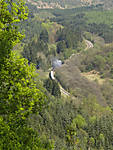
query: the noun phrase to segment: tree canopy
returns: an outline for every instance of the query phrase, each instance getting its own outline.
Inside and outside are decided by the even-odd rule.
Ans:
[[[45,145],[44,141],[39,139],[37,132],[32,129],[28,127],[27,121],[28,117],[31,113],[37,113],[40,111],[42,104],[43,104],[46,97],[45,96],[36,86],[35,81],[34,82],[36,72],[35,68],[36,67],[32,64],[29,65],[27,60],[16,55],[14,51],[12,51],[14,47],[23,37],[23,36],[18,30],[18,26],[17,28],[18,23],[19,23],[27,18],[28,13],[27,12],[27,8],[23,0],[1,0],[0,3],[0,149],[3,150],[3,149],[8,150],[8,149],[15,150],[20,150],[18,149],[26,150],[31,149],[36,150],[41,150],[52,149],[52,146],[50,142],[46,142],[46,144]]]
[[[20,40],[21,39],[23,38],[23,35],[18,31],[17,24],[26,19],[27,19],[28,13],[27,14],[28,10],[26,6],[25,7],[25,2],[22,0],[10,0],[4,1],[6,0],[1,0],[0,3],[0,57],[1,55],[0,61],[0,65],[3,61],[3,58],[7,56],[10,52],[11,48],[12,50],[13,48]]]

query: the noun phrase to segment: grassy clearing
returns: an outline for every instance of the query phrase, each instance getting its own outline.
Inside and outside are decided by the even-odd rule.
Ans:
[[[103,84],[105,80],[105,79],[100,78],[100,75],[94,71],[94,73],[92,70],[91,72],[83,73],[81,73],[81,75],[87,78],[87,79],[91,81],[95,81],[100,84]]]

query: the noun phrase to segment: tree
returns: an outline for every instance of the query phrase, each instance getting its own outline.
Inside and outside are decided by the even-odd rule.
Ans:
[[[34,80],[36,72],[35,68],[33,64],[29,65],[27,60],[18,56],[13,52],[11,51],[14,47],[20,40],[23,36],[18,30],[17,27],[17,23],[25,19],[27,15],[26,11],[27,9],[23,0],[1,0],[0,3],[0,149],[3,150],[3,149],[8,150],[8,149],[15,150],[20,150],[18,149],[25,150],[31,149],[36,150],[49,150],[53,147],[50,142],[47,141],[45,144],[38,136],[36,132],[32,129],[28,127],[27,121],[29,114],[33,113],[37,113],[40,111],[41,107],[44,102],[45,96],[40,90],[36,88],[36,85]]]
[[[27,122],[28,116],[33,113],[38,113],[41,109],[41,107],[44,102],[45,96],[40,90],[36,88],[36,85],[34,80],[35,74],[35,68],[31,63],[30,67],[27,60],[23,58],[17,57],[12,51],[8,58],[4,61],[5,65],[1,65],[0,78],[0,120],[1,118],[0,127],[0,150],[5,149],[5,150],[9,149],[13,150],[17,149],[40,149],[46,146],[45,144],[40,144],[43,143],[43,140],[40,141],[40,139],[37,134],[34,130],[28,127]]]
[[[24,49],[22,53],[23,57],[28,59],[30,64],[31,62],[36,64],[38,67],[43,68],[43,69],[47,67],[48,63],[47,63],[45,58],[48,54],[49,53],[48,48],[48,47],[47,43],[43,43],[45,42],[41,40],[42,41],[36,41],[36,43],[35,40],[31,41],[28,45],[24,46]],[[41,53],[41,57],[40,55]]]
[[[81,115],[77,115],[75,119],[72,121],[75,122],[77,127],[80,128],[82,128],[86,126],[87,125],[85,120]]]
[[[46,81],[45,79],[44,86],[48,91],[49,92],[52,94],[53,84],[52,85],[52,81],[49,77]]]
[[[57,53],[64,52],[64,51],[66,47],[65,41],[64,40],[59,42],[58,41],[57,48]]]
[[[22,21],[26,19],[27,19],[28,13],[27,14],[28,10],[26,6],[25,5],[25,4],[23,0],[10,0],[4,1],[6,0],[1,0],[0,3],[0,57],[1,55],[0,60],[0,66],[2,62],[3,63],[4,58],[8,56],[13,48],[20,40],[21,39],[23,38],[23,35],[18,31],[17,24]]]
[[[44,94],[40,92],[41,91],[37,89],[36,86],[34,79],[35,75],[35,67],[31,64],[29,67],[28,62],[26,59],[18,57],[12,52],[10,55],[10,57],[5,60],[5,65],[2,65],[2,68],[0,72],[0,97],[1,101],[0,102],[0,114],[10,114],[19,115],[19,118],[27,116],[30,112],[35,110],[35,108],[38,109],[38,105],[36,104],[42,103]]]
[[[56,97],[60,97],[61,95],[60,88],[58,84],[55,80],[53,80],[53,84],[52,95],[54,95]]]
[[[88,136],[87,132],[85,130],[81,129],[86,126],[86,122],[84,118],[79,114],[76,116],[77,117],[73,119],[72,122],[68,127],[66,138],[67,140],[67,144],[73,147],[73,149],[79,149],[77,150],[82,149],[86,149],[87,142]]]
[[[48,42],[49,39],[47,30],[43,30],[40,35],[40,40],[45,41],[43,42]]]
[[[61,95],[60,88],[58,84],[55,80],[51,80],[49,77],[46,81],[45,79],[44,86],[48,91],[49,92],[56,97],[60,97]]]
[[[0,150],[10,150],[8,149],[13,150],[53,150],[54,146],[54,145],[53,141],[49,141],[49,142],[45,139],[40,139],[38,136],[37,132],[36,132],[31,128],[29,128],[25,126],[20,126],[17,128],[13,128],[8,124],[10,123],[5,122],[1,116],[0,118]]]

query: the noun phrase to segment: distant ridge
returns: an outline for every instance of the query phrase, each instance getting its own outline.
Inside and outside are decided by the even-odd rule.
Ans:
[[[101,1],[103,0],[26,0],[29,2],[37,6],[37,8],[42,9],[52,9],[57,8],[62,9],[69,8],[73,8],[85,6],[98,5],[100,4],[104,6],[103,7],[106,9],[109,9],[113,7],[113,0],[108,0],[110,1],[106,0]]]

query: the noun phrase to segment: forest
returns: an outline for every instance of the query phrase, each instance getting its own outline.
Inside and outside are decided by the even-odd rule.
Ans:
[[[112,22],[113,18],[113,9],[104,9],[103,5],[86,5],[68,9],[38,9],[36,5],[33,5],[32,1],[26,3],[22,0],[0,0],[0,150],[113,150],[113,26]],[[55,66],[56,60],[60,61],[60,65]],[[69,2],[71,6],[74,2],[73,0]],[[51,71],[53,72],[54,78],[51,77]],[[64,1],[65,5],[69,1]]]

